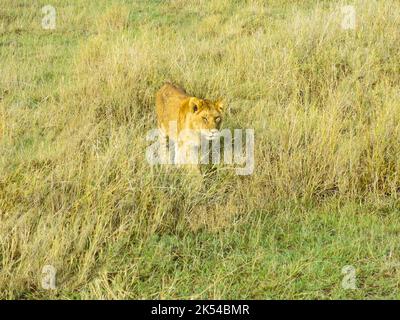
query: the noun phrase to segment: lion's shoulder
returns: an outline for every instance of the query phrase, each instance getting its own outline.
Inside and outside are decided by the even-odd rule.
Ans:
[[[183,96],[187,97],[188,96],[184,88],[181,87],[170,83],[166,83],[159,89],[158,94],[165,96]]]

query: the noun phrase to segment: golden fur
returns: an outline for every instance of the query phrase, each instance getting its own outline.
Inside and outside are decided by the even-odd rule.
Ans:
[[[161,129],[168,137],[170,123],[176,121],[177,123],[177,135],[184,129],[197,130],[219,130],[222,119],[221,115],[223,108],[222,101],[212,102],[209,100],[189,96],[182,88],[169,84],[165,84],[158,90],[156,97],[156,109],[159,129]],[[177,137],[173,136],[169,138],[176,139]]]
[[[195,145],[199,146],[201,135],[205,136],[206,139],[211,140],[217,137],[222,121],[222,117],[223,105],[221,101],[217,101],[213,102],[206,99],[202,99],[188,95],[182,88],[169,84],[164,84],[159,90],[156,95],[156,107],[158,126],[163,135],[177,142],[180,149],[184,149],[189,145]],[[171,128],[173,124],[177,128]]]

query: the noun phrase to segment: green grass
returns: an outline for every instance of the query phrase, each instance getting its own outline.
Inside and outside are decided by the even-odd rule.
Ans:
[[[399,178],[400,160],[400,62],[399,4],[395,1],[353,1],[346,3],[331,1],[202,1],[53,1],[58,17],[56,30],[42,30],[41,25],[43,0],[20,4],[6,0],[0,15],[0,296],[7,299],[198,298],[209,299],[398,299],[400,257]],[[156,126],[154,107],[155,91],[167,80],[183,85],[193,95],[211,98],[224,97],[229,107],[223,123],[226,128],[254,128],[256,169],[252,176],[239,177],[222,165],[200,182],[181,169],[149,166],[145,159],[146,132]],[[357,15],[357,29],[342,31],[340,6],[354,4]],[[56,268],[57,290],[46,290],[41,287],[42,267],[49,264]],[[342,268],[350,265],[356,269],[356,290],[344,289]]]

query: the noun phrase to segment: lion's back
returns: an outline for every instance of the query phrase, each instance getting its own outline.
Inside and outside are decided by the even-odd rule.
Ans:
[[[159,127],[164,128],[168,127],[168,123],[171,121],[178,121],[179,111],[182,104],[188,97],[184,89],[173,85],[169,83],[166,83],[157,91],[156,96],[156,110]]]

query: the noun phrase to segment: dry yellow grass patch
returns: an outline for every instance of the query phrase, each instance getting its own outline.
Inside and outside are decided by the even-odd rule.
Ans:
[[[398,247],[396,212],[400,182],[400,132],[399,1],[353,1],[357,11],[357,29],[341,30],[340,4],[334,3],[271,1],[267,7],[260,1],[177,1],[135,3],[131,6],[119,1],[88,6],[80,1],[78,10],[65,1],[59,3],[59,28],[52,33],[40,29],[40,9],[36,5],[21,7],[9,3],[11,11],[7,11],[7,28],[1,27],[0,92],[0,291],[3,298],[154,298],[199,297],[204,298],[321,297],[348,297],[339,287],[340,267],[350,261],[368,267],[362,277],[364,289],[351,294],[361,297],[366,292],[374,297],[393,296],[394,289],[379,268],[382,256]],[[222,165],[208,176],[203,185],[193,186],[191,177],[177,169],[150,166],[145,159],[146,133],[155,128],[154,93],[167,80],[183,85],[192,94],[213,99],[224,96],[228,104],[228,113],[224,123],[227,128],[254,128],[256,142],[254,175],[239,177]],[[41,269],[48,263],[58,270],[58,289],[51,293],[40,288]],[[377,208],[359,204],[374,200]],[[384,284],[381,288],[374,285],[376,278]],[[389,209],[378,209],[389,201]],[[18,18],[14,23],[10,20],[16,12]],[[32,24],[35,36],[27,31]]]

